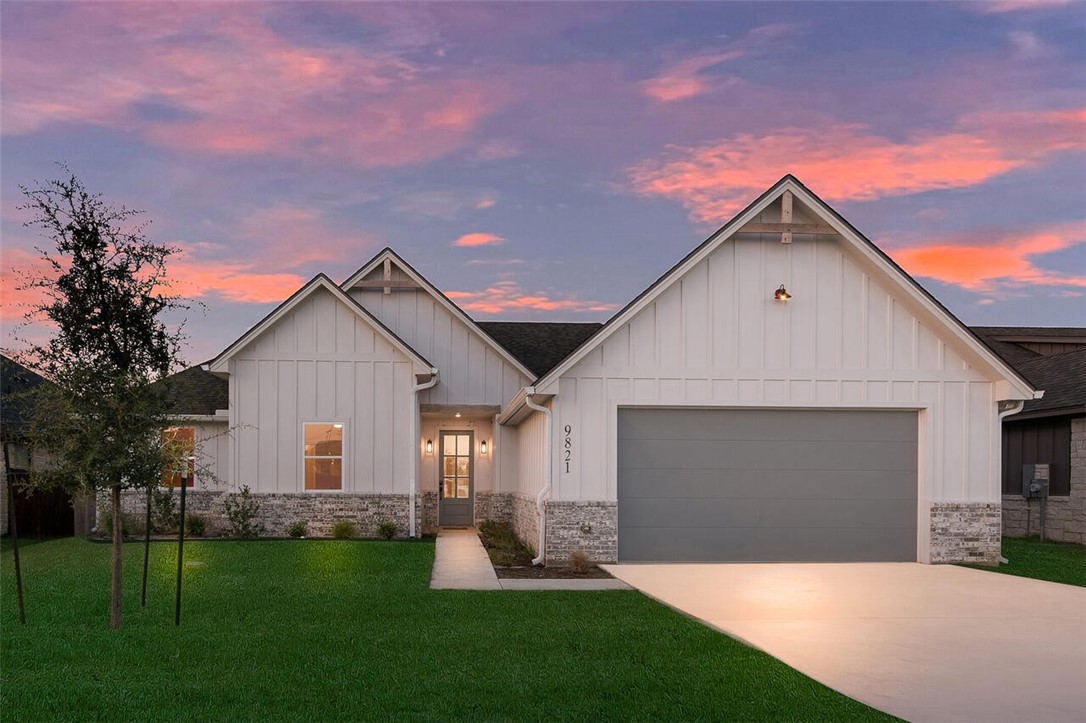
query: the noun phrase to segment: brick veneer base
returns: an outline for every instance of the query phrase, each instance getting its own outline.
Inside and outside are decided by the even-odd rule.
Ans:
[[[1045,539],[1086,545],[1086,418],[1071,419],[1070,478],[1069,495],[1050,496],[1046,502],[1045,523]],[[1031,535],[1039,535],[1040,511],[1040,500],[1030,501],[1019,495],[1004,495],[1003,500],[1003,534],[1010,537],[1024,537],[1028,530]],[[1027,511],[1029,516],[1027,525]]]
[[[355,523],[358,535],[362,537],[376,537],[378,523],[389,520],[397,524],[398,536],[405,537],[409,531],[409,496],[393,494],[309,493],[254,493],[253,497],[261,504],[258,519],[265,527],[265,536],[286,536],[288,526],[297,521],[306,522],[308,536],[319,537],[329,536],[334,523],[341,520],[349,520]],[[236,492],[212,490],[191,490],[186,493],[186,512],[199,514],[205,518],[209,535],[225,534],[228,527],[222,506],[227,497],[238,496]],[[433,532],[436,528],[436,493],[420,493],[415,515],[420,532]],[[122,496],[122,509],[142,521],[145,510],[145,495],[141,492],[125,492]],[[100,495],[98,507],[100,514],[110,509],[109,495]]]
[[[931,505],[930,554],[932,563],[955,563],[998,564],[1001,546],[1001,506],[996,503],[954,503],[938,502]]]

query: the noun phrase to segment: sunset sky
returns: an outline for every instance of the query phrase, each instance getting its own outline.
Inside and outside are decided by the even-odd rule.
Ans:
[[[31,268],[41,239],[24,227],[19,186],[59,176],[58,160],[109,201],[146,210],[151,237],[183,249],[170,265],[179,291],[207,305],[188,319],[188,361],[211,358],[318,271],[340,282],[382,248],[389,245],[477,319],[603,321],[780,177],[791,172],[851,221],[969,325],[1086,325],[1086,3],[1010,2],[378,4],[362,3],[3,3],[0,7],[2,52],[0,178],[4,347],[16,347],[11,330],[23,313],[12,270]]]

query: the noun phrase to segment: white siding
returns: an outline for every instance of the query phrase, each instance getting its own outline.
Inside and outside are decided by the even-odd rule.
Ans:
[[[230,385],[233,465],[231,482],[262,492],[303,492],[302,425],[305,421],[342,422],[345,426],[343,492],[408,492],[409,455],[416,451],[410,438],[412,365],[408,358],[389,344],[358,314],[324,290],[307,298],[231,360]]]
[[[396,290],[388,295],[378,288],[369,290],[354,289],[349,294],[405,342],[441,371],[441,381],[437,386],[420,394],[419,403],[448,405],[467,404],[504,405],[524,386],[532,381],[510,364],[466,322],[423,289]],[[407,280],[406,275],[393,264],[393,280]],[[379,267],[366,278],[372,280],[383,278],[383,270]]]
[[[194,426],[195,440],[196,474],[195,486],[200,489],[222,489],[229,482],[230,458],[230,434],[228,425],[224,422],[220,423],[193,423],[179,422],[177,426]]]
[[[546,427],[544,413],[534,412],[516,428],[517,442],[516,472],[513,480],[503,478],[503,491],[535,496],[543,487],[545,482],[545,435]],[[560,446],[556,443],[555,450]],[[557,466],[555,470],[557,476]]]
[[[617,499],[615,428],[619,405],[672,405],[893,408],[921,409],[922,439],[930,440],[930,448],[922,450],[921,497],[923,501],[1000,501],[996,461],[998,429],[993,383],[968,365],[941,336],[936,322],[927,311],[891,294],[880,273],[833,237],[798,237],[792,245],[781,245],[777,234],[728,240],[689,272],[559,379],[556,398],[555,499]],[[561,431],[571,425],[571,465],[566,472]],[[782,282],[793,296],[790,302],[774,301],[772,293]]]

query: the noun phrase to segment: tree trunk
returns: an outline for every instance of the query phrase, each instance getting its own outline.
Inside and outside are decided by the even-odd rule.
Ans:
[[[113,523],[112,548],[111,611],[110,626],[113,630],[121,627],[122,621],[122,523],[121,500],[121,485],[113,485],[111,489],[112,493],[112,519]]]

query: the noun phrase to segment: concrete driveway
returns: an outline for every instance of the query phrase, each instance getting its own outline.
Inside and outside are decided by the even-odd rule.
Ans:
[[[914,721],[1086,721],[1086,589],[952,566],[888,563],[882,564],[634,564],[605,566],[612,574],[646,594],[770,654],[829,687],[886,712]]]

